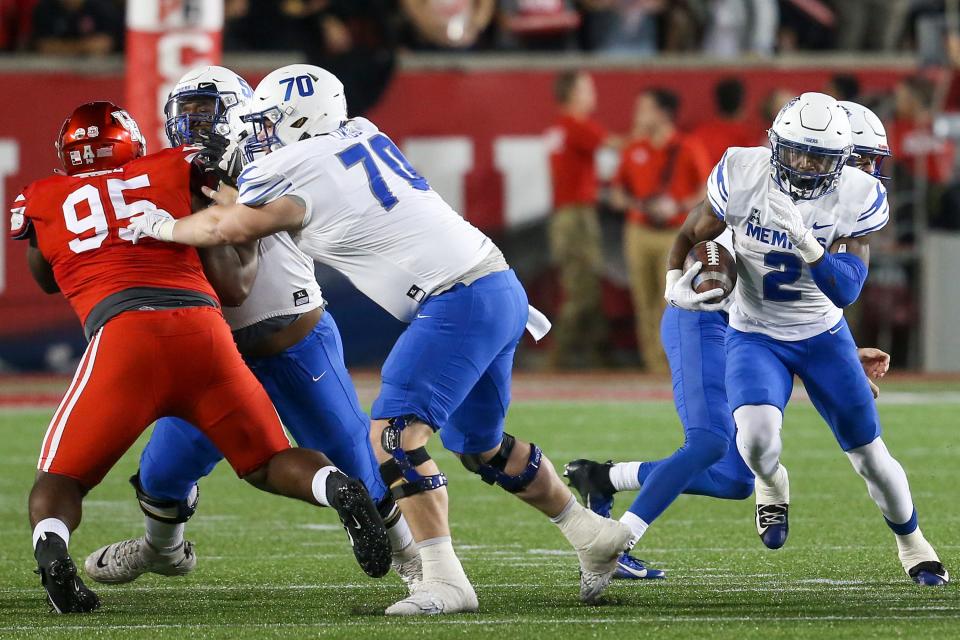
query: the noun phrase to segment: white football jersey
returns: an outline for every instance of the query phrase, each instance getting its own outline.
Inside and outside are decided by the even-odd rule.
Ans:
[[[368,120],[356,117],[335,131],[280,148],[248,165],[238,178],[239,202],[255,207],[287,195],[301,198],[307,209],[302,230],[294,236],[300,248],[309,256],[344,273],[358,289],[401,321],[410,321],[423,301],[442,285],[449,285],[476,266],[496,248],[490,239],[462,218],[430,188],[425,179],[414,170],[393,142]]]
[[[260,239],[258,247],[258,268],[254,283],[248,296],[240,307],[223,307],[223,313],[232,331],[245,328],[267,319],[285,315],[299,315],[323,305],[321,290],[315,277],[313,260],[298,249],[288,233],[282,232]]]
[[[786,233],[772,222],[768,210],[768,192],[778,189],[771,176],[771,150],[765,147],[733,148],[727,150],[708,178],[708,199],[715,213],[733,232],[738,278],[735,302],[730,312],[730,323],[736,330],[763,333],[779,340],[795,341],[811,337],[831,328],[842,318],[842,310],[834,305],[813,281],[809,268],[789,240]],[[806,224],[821,244],[828,249],[838,238],[863,236],[883,228],[890,218],[886,191],[880,181],[858,169],[848,166],[843,168],[837,189],[816,200],[795,202]]]

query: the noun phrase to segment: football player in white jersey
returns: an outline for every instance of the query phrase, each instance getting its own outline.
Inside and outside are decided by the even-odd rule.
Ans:
[[[392,616],[476,611],[477,597],[453,549],[447,517],[446,479],[424,447],[437,430],[445,447],[459,455],[464,465],[491,485],[496,484],[549,516],[577,551],[581,568],[581,599],[592,603],[608,585],[619,554],[630,546],[633,532],[624,524],[597,516],[577,503],[539,447],[503,432],[515,349],[528,322],[533,333],[543,335],[549,323],[540,314],[530,312],[525,291],[495,244],[445,203],[407,161],[395,144],[366,118],[348,119],[342,83],[323,69],[308,65],[291,65],[272,72],[257,87],[251,114],[245,117],[252,129],[243,146],[249,163],[238,178],[239,197],[210,193],[221,204],[176,222],[148,214],[131,223],[134,233],[200,247],[243,242],[283,230],[294,234],[302,251],[344,273],[361,291],[400,320],[410,323],[383,366],[381,392],[373,406],[371,435],[384,478],[405,513],[419,548],[424,578],[415,593],[386,609]]]
[[[410,589],[419,581],[420,565],[410,530],[382,481],[369,439],[369,419],[363,412],[343,360],[342,346],[336,323],[327,310],[315,277],[313,260],[299,250],[285,230],[258,240],[252,248],[258,255],[252,280],[245,290],[224,303],[223,313],[232,330],[239,351],[267,392],[285,426],[300,445],[323,451],[340,470],[364,483],[384,519],[393,549],[393,565]],[[193,570],[198,559],[191,542],[184,539],[185,522],[196,512],[199,480],[210,473],[223,456],[205,435],[180,418],[166,417],[158,421],[141,456],[139,472],[130,479],[145,516],[145,536],[109,544],[91,553],[84,564],[87,575],[101,583],[128,583],[146,572],[181,576]],[[242,126],[238,114],[245,113],[254,92],[242,77],[221,66],[192,69],[176,83],[165,108],[167,138],[173,146],[196,144],[217,146],[225,156],[218,168],[225,180],[235,179],[239,165],[228,151],[224,133]],[[236,268],[217,265],[217,282],[241,281]],[[204,263],[209,277],[211,265]]]
[[[779,463],[782,416],[792,390],[794,374],[801,378],[811,399],[835,435],[895,535],[902,567],[913,580],[924,585],[946,584],[949,575],[921,532],[905,473],[883,443],[877,410],[841,309],[856,300],[867,275],[870,234],[882,228],[890,218],[886,190],[876,178],[847,165],[853,147],[850,123],[846,113],[831,96],[807,92],[788,103],[779,113],[769,132],[772,148],[730,148],[709,176],[707,201],[688,217],[669,256],[668,298],[680,306],[696,310],[702,302],[687,293],[679,279],[684,258],[696,242],[717,237],[727,228],[733,230],[739,276],[726,344],[726,389],[737,427],[737,447],[756,478],[757,530],[766,545],[776,548],[783,545],[788,531],[789,486],[786,469]]]
[[[661,340],[671,368],[675,404],[685,433],[685,443],[670,456],[661,460],[605,463],[582,459],[568,462],[565,474],[592,510],[609,517],[615,492],[629,490],[641,490],[620,520],[631,526],[638,538],[681,493],[736,500],[748,498],[754,491],[754,476],[743,460],[736,446],[734,422],[727,398],[725,379],[726,360],[725,347],[728,324],[727,310],[733,299],[732,295],[720,303],[710,303],[716,292],[695,293],[689,285],[702,266],[696,264],[682,276],[683,284],[674,286],[672,277],[665,295],[669,303],[661,321]],[[878,159],[889,154],[882,124],[870,111],[854,103],[839,103],[847,110],[853,131],[854,152],[849,163],[879,177]],[[859,358],[874,396],[878,397],[879,389],[869,377],[882,378],[889,365],[889,356],[878,349],[858,349]],[[781,528],[766,520],[763,541],[775,549],[786,541],[786,518]],[[649,577],[652,569],[632,567],[631,555],[620,558],[617,576]],[[727,229],[715,240],[730,251],[734,251],[731,231]],[[679,294],[690,300],[680,302],[669,297]],[[700,311],[689,310],[698,298]]]

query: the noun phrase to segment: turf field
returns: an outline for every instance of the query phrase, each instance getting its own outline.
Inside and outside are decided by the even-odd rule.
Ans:
[[[625,637],[692,638],[866,638],[960,636],[960,593],[956,586],[923,590],[908,582],[897,561],[893,539],[859,481],[809,404],[801,400],[787,412],[784,462],[790,470],[793,500],[790,542],[779,552],[764,550],[753,529],[752,504],[683,496],[647,534],[636,554],[670,573],[667,581],[614,583],[603,606],[586,607],[577,602],[577,562],[556,528],[530,509],[470,475],[449,456],[432,449],[450,478],[451,518],[458,551],[480,597],[481,613],[424,620],[386,620],[381,610],[404,594],[398,579],[371,580],[356,567],[334,514],[256,492],[235,479],[223,465],[202,486],[200,513],[188,525],[201,562],[188,578],[144,577],[132,585],[98,588],[104,607],[94,615],[57,617],[47,613],[31,558],[25,504],[40,441],[52,409],[0,410],[0,638],[352,637],[430,638],[461,637],[537,638]],[[542,445],[557,466],[573,457],[652,459],[669,453],[680,441],[680,430],[670,404],[662,399],[626,402],[630,387],[609,378],[591,386],[576,381],[540,386],[540,392],[519,393],[507,428]],[[960,573],[960,519],[957,515],[960,447],[956,416],[960,403],[960,384],[886,385],[882,412],[888,445],[908,470],[924,530],[949,567]],[[141,516],[126,479],[136,468],[136,454],[129,454],[87,500],[84,522],[70,544],[78,563],[100,544],[141,533]],[[636,394],[648,398],[663,397],[663,386]],[[626,495],[614,510],[626,507]]]

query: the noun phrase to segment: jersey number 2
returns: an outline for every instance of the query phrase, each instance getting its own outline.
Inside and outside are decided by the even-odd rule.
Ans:
[[[783,252],[769,252],[764,259],[764,265],[776,269],[764,275],[763,280],[763,297],[767,300],[779,302],[797,301],[802,297],[799,291],[781,289],[785,285],[791,285],[799,279],[802,273],[802,263],[799,256]]]
[[[367,175],[369,187],[373,195],[385,210],[390,211],[399,201],[389,188],[370,150],[394,173],[403,179],[415,189],[425,191],[431,189],[425,178],[418,174],[395,144],[383,134],[378,134],[368,139],[369,151],[365,143],[357,143],[337,154],[345,168],[349,169],[361,162]]]

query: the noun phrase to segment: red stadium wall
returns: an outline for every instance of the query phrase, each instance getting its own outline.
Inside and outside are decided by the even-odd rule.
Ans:
[[[552,96],[553,71],[412,71],[398,74],[381,104],[368,115],[403,147],[413,140],[463,139],[473,156],[464,167],[460,202],[467,218],[482,228],[498,231],[507,224],[505,179],[498,169],[494,151],[498,140],[538,136],[550,123],[554,115]],[[0,122],[0,172],[5,171],[3,199],[10,203],[24,184],[49,174],[57,165],[53,142],[63,118],[79,103],[106,98],[123,104],[124,80],[122,76],[52,73],[4,73],[1,78],[6,97]],[[24,247],[5,239],[5,250],[0,253],[0,360],[12,344],[43,343],[58,334],[79,335],[79,327],[63,298],[40,293],[25,267]],[[627,131],[636,94],[645,87],[659,86],[677,91],[681,98],[680,122],[688,127],[713,112],[712,88],[717,79],[734,71],[720,68],[707,70],[661,69],[649,71],[627,70],[595,71],[600,104],[597,118],[613,130]],[[783,87],[798,91],[822,89],[833,70],[777,70],[759,68],[735,71],[747,85],[748,113],[754,114],[759,133],[768,125],[759,118],[759,106],[770,91]],[[867,94],[887,92],[905,72],[872,70],[857,73]],[[431,168],[421,166],[421,172],[431,179]],[[263,74],[249,74],[252,83]]]

